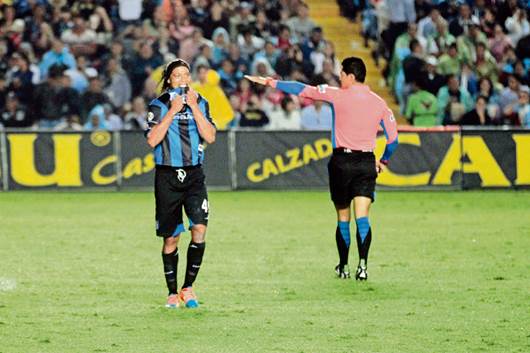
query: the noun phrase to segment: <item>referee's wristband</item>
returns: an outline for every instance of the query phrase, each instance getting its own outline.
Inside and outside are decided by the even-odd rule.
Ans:
[[[382,160],[381,158],[380,163],[386,166],[387,164],[388,166],[389,161],[387,160]]]

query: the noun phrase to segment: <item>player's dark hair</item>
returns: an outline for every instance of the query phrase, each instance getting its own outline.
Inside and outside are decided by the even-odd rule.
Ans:
[[[342,70],[347,74],[354,74],[356,82],[364,83],[366,75],[366,67],[362,59],[357,57],[348,57],[342,61]]]
[[[169,79],[173,70],[178,67],[185,67],[190,71],[191,71],[190,66],[185,60],[180,59],[176,59],[168,63],[165,68],[164,71],[162,78],[159,84],[162,83],[162,91],[164,91],[171,87],[170,86]]]

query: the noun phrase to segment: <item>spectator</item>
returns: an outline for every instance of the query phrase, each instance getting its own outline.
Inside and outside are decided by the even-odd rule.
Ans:
[[[275,34],[277,30],[275,26],[271,23],[267,17],[265,10],[259,10],[256,14],[256,21],[253,28],[254,33],[259,37],[265,39],[263,40],[270,41],[272,38],[274,32]]]
[[[487,39],[485,35],[479,30],[478,22],[470,24],[466,33],[457,38],[458,51],[460,55],[460,60],[464,63],[471,65],[476,57],[476,48],[479,43],[484,43],[482,44],[487,45]]]
[[[163,64],[161,56],[157,53],[155,53],[150,43],[142,43],[139,50],[136,55],[133,59],[131,65],[129,73],[133,90],[133,95],[138,95],[140,92],[144,84],[144,82],[151,72],[158,67]]]
[[[324,51],[326,46],[326,42],[323,38],[323,32],[321,27],[314,27],[311,31],[310,37],[306,40],[305,40],[301,46],[302,54],[303,52],[304,57],[303,57],[305,61],[309,61],[312,53],[316,51]]]
[[[309,8],[307,4],[302,2],[298,4],[297,11],[297,16],[291,17],[286,23],[289,27],[297,42],[301,42],[310,35],[314,27],[316,27],[314,22],[310,19],[309,14]]]
[[[522,127],[526,128],[530,128],[530,103],[529,98],[530,90],[528,86],[523,86],[520,88],[519,95],[518,110],[519,122]]]
[[[36,87],[33,96],[30,108],[30,114],[35,120],[39,121],[39,127],[44,128],[53,128],[58,124],[64,121],[64,117],[62,115],[62,106],[57,102],[61,102],[63,85],[62,78],[64,67],[59,65],[54,65],[49,68],[47,80]]]
[[[247,28],[242,29],[241,33],[237,37],[237,42],[240,48],[241,55],[246,61],[251,61],[254,56],[254,54],[263,48],[266,42],[261,38],[258,37],[253,34],[251,29],[247,27]]]
[[[86,121],[87,118],[90,118],[89,113],[94,107],[98,105],[102,105],[109,102],[109,98],[103,91],[102,86],[102,82],[99,76],[90,77],[88,90],[82,95],[82,108],[81,115],[82,119]],[[104,118],[100,120],[100,124],[104,122]]]
[[[205,27],[201,27],[204,32],[204,37],[211,39],[213,38],[213,33],[215,29],[220,27],[228,30],[229,26],[229,22],[228,17],[221,3],[217,1],[213,1],[210,7],[209,12],[209,17],[204,26]]]
[[[474,24],[478,24],[479,22],[478,18],[472,14],[469,5],[466,3],[462,3],[459,8],[459,15],[449,23],[449,31],[453,36],[458,37],[463,34],[467,34],[470,26]]]
[[[321,101],[314,101],[313,104],[309,105],[302,109],[301,114],[301,129],[306,130],[330,130],[332,127],[332,112],[331,107],[327,104]]]
[[[61,39],[65,44],[69,45],[74,55],[91,55],[95,54],[96,50],[96,34],[93,30],[88,28],[85,19],[79,14],[73,17],[73,28],[65,30],[61,35]]]
[[[492,121],[488,113],[487,107],[487,103],[488,99],[483,96],[479,96],[476,101],[475,108],[463,115],[462,119],[460,121],[460,125],[471,125],[475,126],[484,125],[491,125]]]
[[[205,66],[201,66],[197,68],[197,81],[192,84],[192,87],[209,102],[215,102],[215,104],[210,105],[210,114],[213,120],[216,125],[217,129],[223,130],[227,128],[228,124],[234,119],[234,112],[225,93],[220,86],[220,76],[216,71],[212,70]],[[244,81],[249,86],[248,80],[239,80],[240,86]]]
[[[429,16],[423,17],[418,23],[418,35],[424,38],[428,38],[436,35],[437,31],[436,25],[442,18],[438,9],[434,7],[430,10]]]
[[[111,58],[107,63],[107,67],[106,65],[108,83],[104,91],[107,96],[114,107],[117,108],[121,107],[130,101],[132,93],[131,83],[125,72],[121,67],[118,60]]]
[[[508,36],[512,43],[516,44],[519,40],[521,38],[529,34],[530,34],[530,25],[527,19],[527,12],[523,9],[517,8],[512,16],[506,19],[505,26],[508,32]]]
[[[426,60],[426,68],[427,72],[425,78],[424,76],[425,82],[421,84],[425,89],[427,91],[433,94],[433,95],[437,95],[440,88],[445,85],[446,79],[441,75],[436,72],[436,69],[438,64],[438,60],[433,56],[429,56]]]
[[[273,43],[269,41],[265,43],[264,48],[256,53],[254,57],[254,61],[261,58],[265,58],[272,67],[274,67],[280,55],[280,50],[276,49]]]
[[[481,42],[477,44],[476,51],[476,60],[474,66],[475,72],[481,77],[485,77],[491,79],[495,84],[498,80],[498,73],[497,64],[494,58],[491,54],[487,49],[485,44]]]
[[[2,110],[0,116],[0,127],[9,128],[18,128],[27,127],[31,126],[33,122],[30,115],[26,114],[25,108],[21,105],[17,96],[14,92],[8,92],[6,99],[5,106]]]
[[[213,43],[212,58],[214,67],[218,67],[221,63],[227,57],[228,53],[228,48],[230,41],[229,35],[225,28],[219,27],[214,32],[212,37]]]
[[[453,35],[449,33],[447,27],[447,23],[444,19],[440,18],[436,25],[436,32],[428,38],[427,43],[427,53],[436,55],[444,53],[448,51],[451,44],[456,43],[456,39]]]
[[[14,71],[11,76],[11,83],[10,88],[17,96],[18,100],[22,105],[27,106],[30,102],[32,98],[33,89],[34,89],[32,78],[33,78],[33,73],[30,69],[30,64],[28,58],[15,52],[12,57],[14,61],[15,66]]]
[[[281,25],[279,28],[279,32],[278,39],[277,48],[281,50],[286,50],[292,46],[291,37],[291,33],[289,27],[285,25]]]
[[[250,67],[249,62],[242,57],[241,54],[238,44],[233,43],[231,45],[230,43],[228,57],[233,64],[236,69],[241,72],[243,73],[248,72]]]
[[[388,0],[386,1],[388,8],[392,10],[389,13],[389,17],[390,23],[386,34],[382,34],[385,39],[386,37],[385,43],[390,53],[393,53],[394,49],[394,43],[399,36],[406,31],[410,23],[414,23],[416,20],[416,13],[414,5],[414,0]],[[404,46],[408,48],[408,43]]]
[[[499,96],[499,106],[501,111],[501,115],[502,123],[508,125],[518,125],[519,121],[517,113],[517,107],[519,96],[520,83],[514,75],[509,75],[507,78],[507,86],[501,92]]]
[[[221,86],[225,92],[230,95],[235,91],[237,87],[237,83],[243,76],[242,72],[237,71],[231,61],[227,59],[224,59],[221,65],[221,68],[217,71],[220,77]]]
[[[405,114],[406,118],[412,125],[422,127],[430,127],[438,125],[438,105],[437,98],[431,93],[423,89],[415,82],[413,85],[413,93],[408,98],[406,106],[406,112]]]
[[[440,89],[437,96],[438,100],[438,123],[445,125],[457,124],[465,113],[469,111],[473,108],[473,101],[466,88],[460,86],[457,76],[452,75],[448,77],[447,85]]]
[[[52,49],[45,53],[39,65],[41,74],[43,78],[47,77],[49,68],[54,65],[63,65],[68,68],[72,69],[76,67],[76,61],[74,57],[70,52],[67,47],[65,47],[62,41],[58,40],[53,41]]]
[[[140,96],[138,96],[133,99],[132,106],[132,110],[125,115],[124,120],[123,128],[126,130],[146,130],[146,124],[147,109],[145,100]]]
[[[257,95],[252,95],[247,106],[247,110],[243,112],[242,116],[240,118],[240,127],[263,127],[269,124],[269,119],[262,109],[262,103]]]
[[[474,98],[475,100],[481,96],[487,98],[487,108],[488,114],[494,123],[500,118],[500,109],[498,104],[499,98],[498,94],[496,93],[493,85],[491,80],[484,77],[479,80],[478,85],[478,90]]]
[[[109,130],[109,127],[105,120],[104,116],[95,113],[90,115],[88,121],[83,125],[83,129],[88,131],[97,130]]]
[[[287,96],[282,99],[280,109],[275,109],[270,115],[270,123],[267,127],[274,130],[300,130],[301,126],[301,119],[300,112],[292,98]]]
[[[238,11],[236,15],[230,18],[230,37],[235,40],[238,36],[238,33],[242,33],[246,29],[251,28],[255,22],[255,18],[251,11],[253,6],[248,2],[242,0],[239,4]]]
[[[449,46],[448,52],[444,54],[439,58],[438,67],[438,72],[443,75],[447,76],[448,75],[458,75],[461,70],[461,62],[458,56],[458,51],[456,43],[454,43]]]
[[[497,24],[494,28],[494,33],[493,37],[489,41],[489,47],[494,57],[497,61],[501,60],[507,48],[512,46],[512,43],[510,39],[504,32],[501,26]]]

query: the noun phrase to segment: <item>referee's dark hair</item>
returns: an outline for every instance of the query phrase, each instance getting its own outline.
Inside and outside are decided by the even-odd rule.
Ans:
[[[362,59],[357,57],[348,57],[342,61],[342,70],[347,74],[354,74],[356,82],[364,83],[366,75],[366,67]]]
[[[168,63],[165,68],[164,71],[162,78],[160,82],[162,83],[162,91],[164,91],[169,88],[170,88],[170,84],[169,79],[173,70],[178,67],[185,67],[190,71],[191,71],[190,66],[185,60],[181,59],[177,59]]]

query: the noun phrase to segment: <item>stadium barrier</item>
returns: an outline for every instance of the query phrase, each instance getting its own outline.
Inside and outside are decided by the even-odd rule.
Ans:
[[[100,187],[114,189],[137,187],[152,187],[154,164],[153,153],[146,143],[142,132],[120,131],[67,132],[6,130],[0,133],[0,171],[3,190]],[[377,178],[379,187],[398,189],[433,189],[530,188],[530,130],[516,129],[472,129],[449,128],[419,129],[400,129],[399,146],[386,171]],[[218,132],[216,143],[206,148],[205,170],[208,185],[218,188],[233,189],[327,188],[327,162],[333,150],[328,131],[281,131],[235,130]],[[385,146],[385,139],[381,135],[377,141],[376,154],[380,156]]]

